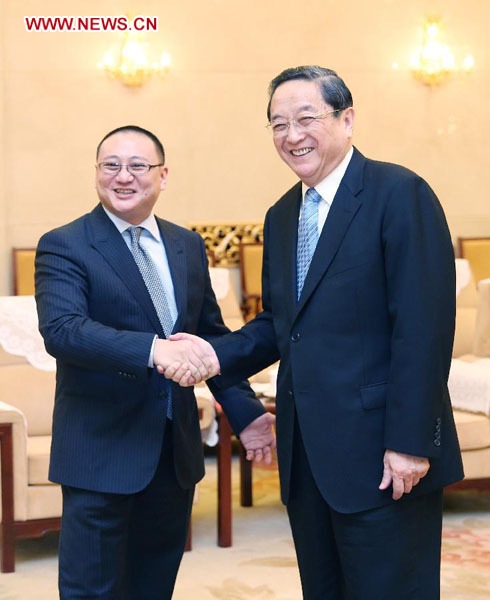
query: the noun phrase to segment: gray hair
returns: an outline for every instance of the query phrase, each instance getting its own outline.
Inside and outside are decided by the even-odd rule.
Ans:
[[[304,80],[317,81],[324,101],[334,109],[339,111],[353,106],[353,102],[351,93],[341,78],[333,70],[317,66],[298,66],[300,67],[289,68],[283,71],[270,82],[268,90],[269,98],[267,109],[267,117],[270,121],[270,115],[272,97],[276,90],[282,83],[292,80]],[[335,112],[334,117],[339,115]]]

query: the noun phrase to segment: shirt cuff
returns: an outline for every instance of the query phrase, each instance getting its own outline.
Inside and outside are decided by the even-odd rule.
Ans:
[[[149,357],[148,366],[150,368],[154,368],[154,349],[155,343],[158,337],[159,336],[155,335],[153,341],[151,348]]]

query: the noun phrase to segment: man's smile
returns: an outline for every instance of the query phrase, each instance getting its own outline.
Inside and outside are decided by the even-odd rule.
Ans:
[[[116,188],[113,190],[117,193],[115,194],[125,195],[129,195],[137,192],[135,191],[137,190],[126,188]]]
[[[289,152],[294,156],[303,156],[313,151],[315,149],[312,147],[306,147],[304,148],[292,150]]]

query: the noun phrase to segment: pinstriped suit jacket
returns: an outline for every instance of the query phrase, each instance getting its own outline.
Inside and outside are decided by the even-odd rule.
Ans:
[[[166,380],[147,365],[154,334],[165,337],[152,302],[135,262],[120,233],[98,204],[92,212],[43,236],[38,245],[36,260],[36,296],[40,329],[47,351],[57,359],[57,378],[49,480],[67,485],[96,491],[116,493],[134,493],[144,488],[152,478],[158,463],[162,446],[169,384],[173,386],[175,467],[180,484],[185,488],[193,486],[204,474],[198,413],[192,388],[182,388]],[[200,236],[164,220],[157,219],[167,254],[175,290],[178,314],[174,330],[214,337],[227,332],[210,283],[204,246]],[[246,383],[216,394],[236,433],[265,411]]]

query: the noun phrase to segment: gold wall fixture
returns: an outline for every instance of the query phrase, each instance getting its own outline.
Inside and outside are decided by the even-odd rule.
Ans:
[[[234,266],[239,264],[239,248],[240,242],[263,242],[263,223],[241,224],[222,224],[214,223],[204,224],[192,223],[187,226],[192,230],[200,234],[204,241],[207,253],[214,257],[215,266],[224,267]]]
[[[170,63],[170,57],[167,52],[163,52],[158,60],[151,60],[152,53],[148,43],[144,41],[142,33],[129,31],[123,34],[123,39],[121,43],[107,51],[103,59],[97,66],[103,70],[112,78],[118,79],[127,86],[134,87],[140,86],[144,83],[152,76],[156,74],[163,77],[168,74]]]
[[[420,45],[411,57],[410,63],[412,72],[415,78],[425,84],[430,86],[440,84],[446,81],[449,76],[455,73],[460,72],[468,73],[474,68],[475,62],[472,54],[467,54],[459,64],[456,59],[453,52],[449,46],[442,41],[444,37],[444,31],[439,17],[428,17],[423,24],[421,34],[421,41]]]

